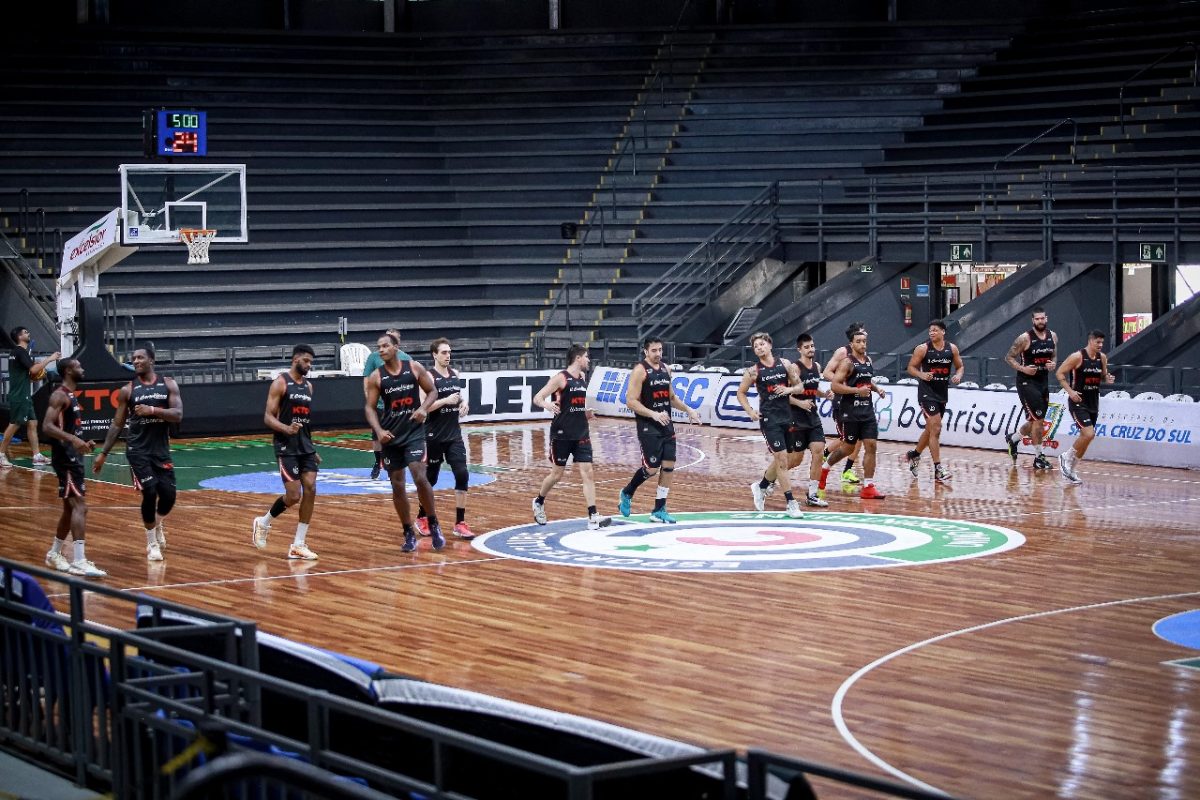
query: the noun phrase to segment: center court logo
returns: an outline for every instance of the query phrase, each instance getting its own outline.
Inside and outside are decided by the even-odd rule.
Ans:
[[[944,562],[1004,552],[1024,544],[1024,535],[1009,529],[966,521],[894,515],[847,513],[820,513],[793,520],[780,512],[701,512],[677,514],[678,525],[653,524],[645,514],[615,521],[611,527],[588,531],[585,519],[562,520],[545,525],[523,525],[491,532],[473,540],[474,547],[488,554],[570,566],[661,571],[714,572],[785,571],[879,568]]]

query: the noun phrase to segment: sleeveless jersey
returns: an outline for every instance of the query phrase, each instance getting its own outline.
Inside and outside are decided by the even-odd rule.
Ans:
[[[64,433],[82,438],[82,410],[80,402],[76,394],[68,389],[64,385],[60,385],[53,391],[66,393],[68,401],[66,407],[59,413],[59,426]],[[52,459],[56,461],[73,461],[78,459],[78,453],[74,445],[51,437]]]
[[[789,379],[783,359],[776,357],[774,365],[768,367],[760,361],[756,363],[757,369],[755,384],[759,400],[759,414],[764,419],[784,423],[790,423],[792,414],[788,395],[780,395],[776,393],[789,387]]]
[[[927,340],[925,357],[921,360],[921,370],[930,373],[933,377],[928,381],[920,381],[920,385],[928,392],[944,402],[948,400],[949,383],[953,365],[953,353],[950,344],[944,340],[942,349],[936,349],[931,340]]]
[[[461,437],[460,417],[457,405],[445,405],[430,413],[426,423],[426,436],[428,440],[438,442],[449,442]],[[439,401],[453,394],[463,392],[464,388],[457,372],[449,368],[449,376],[443,376],[435,369],[430,370],[436,389]]]
[[[805,367],[802,361],[797,361],[796,364],[800,372],[801,385],[805,388],[801,399],[813,401],[814,407],[812,411],[807,411],[794,405],[791,406],[793,421],[800,428],[821,428],[822,424],[817,406],[820,400],[820,391],[821,371],[814,361],[813,367]]]
[[[421,406],[420,389],[410,361],[395,361],[401,367],[397,375],[389,374],[386,364],[379,366],[380,384],[380,396],[384,404],[383,412],[380,423],[383,428],[392,433],[396,442],[401,441],[418,432],[424,438],[424,423],[415,422],[412,415]]]
[[[170,427],[166,420],[158,417],[149,417],[132,414],[133,408],[138,405],[146,405],[167,410],[169,394],[165,378],[157,374],[154,383],[144,384],[137,378],[130,382],[128,426],[127,449],[130,454],[147,457],[160,463],[170,462],[169,442],[170,438]]]
[[[1071,384],[1072,388],[1082,396],[1082,405],[1093,410],[1098,410],[1101,384],[1103,377],[1103,363],[1098,354],[1096,358],[1089,357],[1086,349],[1081,349],[1080,354],[1082,359],[1080,365],[1073,370]]]
[[[290,425],[294,422],[300,422],[302,427],[295,435],[288,435],[274,432],[274,447],[277,456],[291,456],[316,453],[311,440],[311,427],[312,387],[310,381],[297,382],[292,379],[290,372],[285,372],[282,376],[285,381],[285,389],[280,405],[278,416],[279,421],[285,425]]]
[[[642,416],[637,419],[639,426],[645,426],[647,430],[655,429],[661,432],[670,432],[673,428],[673,424],[669,418],[671,411],[671,377],[668,369],[661,362],[657,369],[653,368],[646,360],[640,362],[646,373],[641,389],[639,399],[642,405],[654,412],[665,412],[668,416],[668,422],[665,427],[652,420]]]
[[[564,369],[562,373],[566,381],[565,387],[554,394],[554,399],[560,410],[551,423],[552,439],[569,440],[581,440],[589,438],[589,428],[585,410],[587,382],[583,379],[574,377]]]
[[[1046,365],[1054,358],[1055,346],[1052,333],[1047,329],[1045,339],[1039,339],[1035,330],[1031,329],[1027,332],[1031,344],[1022,352],[1022,366],[1034,366],[1038,368],[1038,373],[1034,376],[1029,376],[1019,372],[1015,375],[1017,384],[1035,384],[1044,388],[1048,387],[1048,372]]]
[[[842,394],[840,400],[840,409],[844,420],[868,421],[874,419],[874,400],[873,395],[869,394],[865,396]],[[851,373],[844,382],[848,386],[854,387],[871,386],[873,373],[873,364],[869,357],[862,361],[857,360],[852,353],[846,356],[852,366]]]

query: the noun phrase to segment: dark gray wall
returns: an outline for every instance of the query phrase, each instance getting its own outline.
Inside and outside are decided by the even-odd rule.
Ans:
[[[37,352],[52,353],[59,348],[59,337],[53,326],[47,324],[43,314],[36,311],[36,304],[23,285],[12,274],[7,266],[0,265],[0,347],[9,348],[13,343],[9,340],[8,332],[12,327],[23,326],[30,330]]]

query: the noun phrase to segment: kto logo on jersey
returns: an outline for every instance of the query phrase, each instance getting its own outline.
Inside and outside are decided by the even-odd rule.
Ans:
[[[1009,529],[973,522],[894,515],[847,513],[813,513],[801,519],[788,518],[783,512],[680,512],[678,525],[653,524],[646,515],[618,519],[608,528],[588,530],[585,519],[562,520],[545,525],[522,525],[491,532],[473,540],[473,546],[485,553],[525,560],[585,567],[665,571],[714,572],[783,571],[883,568],[950,561],[1004,552],[1024,544],[1024,535]]]

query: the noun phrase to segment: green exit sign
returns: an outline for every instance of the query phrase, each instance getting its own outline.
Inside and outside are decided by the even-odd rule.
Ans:
[[[973,244],[969,243],[959,243],[955,244],[951,244],[951,262],[970,262],[974,261],[973,254]]]
[[[1149,262],[1166,263],[1166,258],[1167,248],[1165,243],[1140,243],[1139,248],[1140,252],[1139,259],[1144,262]]]

